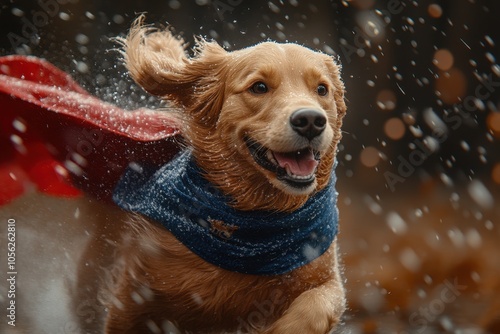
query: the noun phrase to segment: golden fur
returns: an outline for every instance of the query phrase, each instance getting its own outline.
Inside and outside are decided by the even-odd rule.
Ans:
[[[142,26],[142,17],[136,21],[127,38],[122,40],[126,65],[133,79],[147,91],[172,102],[183,111],[180,116],[186,141],[193,149],[193,155],[209,180],[234,199],[233,206],[242,210],[259,210],[292,211],[302,206],[309,197],[328,183],[338,142],[341,136],[340,126],[346,110],[343,85],[340,79],[338,66],[331,57],[294,44],[263,43],[243,50],[228,52],[215,43],[198,39],[194,56],[188,57],[182,42],[168,31],[157,31]],[[115,278],[106,324],[106,333],[144,333],[154,328],[165,328],[171,322],[183,331],[191,333],[217,333],[233,331],[267,333],[327,333],[338,323],[345,308],[345,294],[339,272],[335,241],[324,255],[308,264],[285,275],[275,276],[251,276],[227,271],[205,262],[192,253],[163,228],[138,216],[129,222],[134,231],[132,238],[122,243],[120,253],[122,266]],[[290,114],[301,107],[320,110],[327,118],[327,128],[309,144],[321,154],[314,185],[305,190],[292,189],[278,180],[275,174],[256,163],[245,143],[247,136],[272,151],[287,152],[300,150],[305,142],[289,127]],[[267,94],[252,94],[248,89],[257,81],[264,81],[270,89]],[[316,90],[319,83],[328,87],[328,95],[320,96]]]

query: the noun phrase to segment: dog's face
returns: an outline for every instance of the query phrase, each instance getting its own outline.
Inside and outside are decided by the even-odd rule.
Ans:
[[[335,71],[333,62],[331,58],[294,44],[280,44],[267,42],[228,55],[224,102],[221,109],[217,124],[220,129],[220,140],[231,144],[248,166],[245,170],[253,169],[264,176],[274,187],[292,195],[308,195],[316,189],[318,166],[329,150],[334,149],[334,140],[340,136],[336,124],[339,117],[334,95],[339,88],[334,83]],[[329,166],[332,161],[325,161]]]
[[[158,32],[148,35],[144,28],[135,26],[125,43],[127,65],[134,79],[148,91],[176,102],[184,111],[185,133],[199,165],[207,172],[206,177],[234,199],[234,206],[241,209],[257,209],[292,210],[301,206],[310,195],[326,186],[330,176],[337,144],[341,137],[340,126],[345,113],[344,88],[339,76],[339,69],[331,57],[295,44],[262,43],[252,47],[228,53],[215,43],[199,42],[196,57],[187,57],[182,46],[182,41],[176,39],[168,32]]]

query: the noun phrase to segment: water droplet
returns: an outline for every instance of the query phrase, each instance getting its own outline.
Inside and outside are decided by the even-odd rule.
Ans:
[[[492,230],[494,229],[494,225],[491,220],[486,220],[488,221],[485,221],[484,225],[486,229],[491,231]]]
[[[80,33],[75,36],[75,41],[80,44],[83,45],[84,45],[88,44],[89,40],[88,36],[84,34]]]
[[[440,316],[439,322],[440,324],[446,332],[450,332],[453,331],[454,327],[452,320],[448,316],[444,315],[441,318]]]
[[[449,187],[453,186],[453,182],[451,178],[447,175],[445,173],[441,173],[440,176],[441,181],[447,186]]]
[[[465,239],[468,245],[472,248],[480,248],[480,247],[482,244],[482,238],[479,232],[474,228],[472,228],[468,230],[465,235]]]
[[[437,152],[440,146],[439,141],[435,138],[430,136],[426,136],[423,140],[423,142],[428,149],[432,152]]]
[[[15,145],[19,145],[19,146],[23,145],[23,141],[21,137],[15,134],[12,134],[10,137],[11,142]]]
[[[405,248],[399,255],[399,259],[403,266],[407,269],[413,272],[417,272],[420,268],[421,264],[421,260],[420,259],[414,250],[410,248]]]
[[[11,13],[15,16],[20,17],[24,16],[25,12],[20,9],[16,7],[15,7],[11,9]]]
[[[203,304],[203,300],[201,296],[197,293],[193,293],[191,296],[191,297],[196,304],[201,305]]]
[[[19,118],[17,118],[13,120],[12,124],[14,128],[15,129],[20,132],[23,133],[25,133],[27,129],[25,122],[25,121]]]
[[[273,3],[272,2],[268,2],[269,9],[273,12],[277,14],[280,13],[280,8]]]
[[[487,59],[492,63],[494,64],[496,63],[496,59],[494,55],[492,53],[488,52],[485,54]]]
[[[155,334],[161,334],[162,332],[162,331],[154,321],[150,319],[149,319],[145,321],[146,325],[151,332]]]
[[[499,77],[500,77],[500,65],[496,64],[495,64],[491,66],[491,69],[494,74]]]
[[[303,249],[303,252],[304,256],[308,259],[313,260],[319,257],[320,254],[319,249],[320,248],[316,248],[308,244],[306,244]]]
[[[386,218],[386,222],[391,231],[397,235],[402,235],[406,233],[408,229],[407,224],[398,213],[392,211],[387,214]]]
[[[480,277],[479,273],[475,272],[477,271],[472,271],[470,275],[472,280],[477,283],[479,283],[481,281],[481,277]]]
[[[134,302],[139,305],[142,305],[144,302],[144,300],[140,294],[135,291],[134,291],[131,293],[131,297]]]
[[[64,166],[65,166],[67,170],[76,175],[79,176],[83,174],[83,172],[82,168],[72,161],[71,160],[67,160],[64,162]]]
[[[465,238],[463,234],[458,228],[455,227],[448,230],[447,234],[449,238],[455,246],[455,247],[460,248],[464,246],[465,244]]]
[[[479,180],[476,179],[471,181],[471,182],[468,186],[468,192],[472,199],[481,207],[485,209],[491,209],[494,205],[494,199],[492,195],[486,186]]]
[[[382,207],[370,196],[369,195],[365,195],[363,199],[366,205],[367,205],[371,212],[377,215],[380,215],[383,211]]]
[[[411,125],[409,128],[410,132],[416,137],[421,137],[423,135],[423,131],[419,128],[421,127]]]
[[[415,217],[420,218],[424,217],[423,216],[423,210],[419,208],[418,208],[416,209],[415,209],[414,213]]]
[[[442,134],[446,134],[448,131],[448,129],[446,125],[441,119],[434,111],[432,108],[428,108],[423,111],[423,116],[424,120],[427,124],[434,132]]]
[[[64,21],[66,21],[70,20],[70,16],[69,14],[64,12],[60,12],[59,14],[59,18]]]
[[[330,46],[325,44],[324,46],[323,44],[323,51],[328,54],[333,55],[335,54],[335,51]]]
[[[486,41],[489,45],[493,47],[494,45],[495,47],[495,43],[494,41],[489,35],[485,35],[484,37]]]
[[[89,72],[89,68],[87,64],[85,62],[79,61],[76,64],[77,71],[81,73],[87,73]]]
[[[113,15],[112,19],[115,24],[121,24],[125,22],[125,20],[123,16],[118,14],[114,14],[116,15]]]
[[[463,150],[467,152],[470,151],[470,146],[466,141],[462,140],[461,142],[460,140],[460,145]]]

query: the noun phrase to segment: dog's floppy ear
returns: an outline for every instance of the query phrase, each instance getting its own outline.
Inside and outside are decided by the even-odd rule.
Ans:
[[[335,62],[335,60],[330,56],[325,56],[325,62],[334,85],[335,90],[334,93],[334,97],[336,105],[338,118],[337,119],[338,124],[337,125],[339,128],[341,125],[342,119],[346,113],[346,109],[347,109],[345,101],[345,87],[343,82],[342,82],[340,74],[341,66]]]
[[[183,39],[174,37],[169,30],[159,31],[153,28],[143,26],[144,17],[142,14],[133,24],[129,33],[125,39],[119,39],[124,48],[122,52],[126,66],[132,78],[149,93],[169,100],[180,105],[193,114],[207,118],[213,118],[210,114],[218,112],[222,106],[223,87],[224,81],[221,77],[223,70],[224,59],[227,55],[226,51],[215,42],[208,42],[199,38],[194,48],[195,56],[189,57],[186,52]]]

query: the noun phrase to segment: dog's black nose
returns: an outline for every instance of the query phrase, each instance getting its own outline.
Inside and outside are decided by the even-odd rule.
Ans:
[[[311,109],[299,109],[293,113],[290,117],[290,123],[292,128],[300,135],[310,140],[320,135],[324,130],[326,126],[327,120],[325,115],[321,112],[317,110]]]

